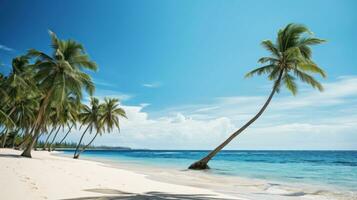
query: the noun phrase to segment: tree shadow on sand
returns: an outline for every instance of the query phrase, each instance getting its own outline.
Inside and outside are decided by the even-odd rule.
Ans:
[[[201,194],[175,194],[159,192],[148,192],[141,194],[123,192],[118,190],[110,189],[88,189],[87,191],[104,194],[106,194],[106,195],[86,197],[63,199],[61,200],[169,200],[222,200],[226,200],[226,199],[214,197],[213,195]]]
[[[0,157],[9,158],[23,158],[19,155],[11,154],[0,154]]]

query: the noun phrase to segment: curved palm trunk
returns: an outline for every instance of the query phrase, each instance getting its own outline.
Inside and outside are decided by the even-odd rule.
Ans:
[[[260,117],[267,107],[271,101],[280,83],[283,72],[284,71],[281,71],[277,80],[275,84],[274,85],[273,89],[264,105],[263,106],[256,115],[243,126],[235,132],[226,140],[217,147],[206,156],[200,160],[190,165],[189,168],[190,169],[198,170],[209,169],[208,162],[220,151],[228,144],[237,136],[253,123],[255,121]]]
[[[4,134],[1,147],[4,148],[5,148],[7,138],[8,130],[7,128],[4,132]]]
[[[98,130],[95,135],[92,139],[87,145],[83,147],[81,151],[77,154],[76,158],[79,158],[80,154],[84,152],[86,148],[88,148],[90,146],[97,136],[99,132]]]
[[[89,128],[90,126],[90,124],[89,124],[83,133],[77,146],[74,153],[74,157],[72,158],[77,159],[79,155],[77,155],[78,150],[82,141],[85,134]]]
[[[70,126],[69,130],[67,132],[60,142],[57,144],[59,145],[63,144],[62,143],[66,138],[70,132],[71,130],[74,126],[74,124],[71,125],[73,126]],[[55,149],[54,147],[53,150]]]
[[[48,151],[51,151],[52,144],[53,144],[59,132],[60,128],[60,125],[56,132],[50,144],[49,143]]]
[[[30,138],[30,140],[25,149],[21,155],[21,156],[31,158],[31,151],[34,146],[35,142],[36,144],[36,139],[37,139],[40,133],[40,131],[43,125],[44,117],[47,107],[49,103],[50,96],[52,95],[53,89],[52,87],[47,93],[47,94],[43,101],[42,102],[37,115],[36,120],[34,124],[34,128],[33,129],[34,133],[33,137]],[[32,135],[32,131],[30,134]]]
[[[23,138],[22,142],[17,146],[19,147],[17,148],[22,149],[24,144],[28,141],[31,136],[30,137],[29,127],[27,127],[24,135]]]
[[[36,138],[34,145],[34,149],[36,152],[37,148],[37,144],[39,139],[43,133],[40,133]]]
[[[54,131],[56,127],[53,127],[48,135],[46,139],[43,147],[42,150],[46,150],[48,143],[48,141],[50,137]],[[36,139],[37,141],[38,136]]]

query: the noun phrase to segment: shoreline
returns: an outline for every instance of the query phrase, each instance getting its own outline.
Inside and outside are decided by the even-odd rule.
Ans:
[[[233,199],[242,199],[204,189],[160,182],[148,179],[146,175],[136,173],[132,171],[112,167],[107,164],[99,162],[86,160],[76,160],[59,156],[55,156],[48,152],[40,151],[34,151],[32,159],[20,157],[20,151],[9,149],[0,149],[0,194],[3,199],[10,200],[26,199],[31,200],[48,199],[55,200],[59,199],[64,200],[105,199],[126,199],[130,200],[153,199],[164,199],[168,198],[175,199],[210,199],[214,200]]]
[[[96,199],[126,199],[131,200],[154,199],[172,199],[177,200],[181,199],[198,200],[208,199],[215,200],[231,199],[250,200],[305,200],[354,199],[335,195],[331,196],[329,192],[320,190],[308,191],[302,190],[298,185],[288,189],[283,185],[252,179],[219,176],[202,172],[161,168],[124,163],[108,162],[103,159],[82,159],[76,160],[67,157],[58,152],[33,151],[33,159],[20,157],[20,151],[9,149],[0,149],[0,191],[1,197],[8,200],[17,199],[54,199],[73,200]]]
[[[195,171],[178,168],[172,168],[168,166],[160,166],[146,165],[142,163],[133,162],[129,160],[112,160],[104,158],[93,158],[83,157],[80,159],[99,162],[107,164],[115,168],[123,169],[133,171],[137,173],[146,175],[151,180],[173,184],[177,184],[185,186],[190,186],[208,189],[220,193],[231,195],[238,198],[244,197],[248,199],[276,200],[281,199],[334,199],[353,200],[357,199],[356,194],[346,190],[337,187],[333,188],[326,185],[317,185],[301,183],[292,183],[274,180],[270,180],[218,174],[207,171]],[[68,157],[67,155],[60,151],[56,156],[61,156]]]

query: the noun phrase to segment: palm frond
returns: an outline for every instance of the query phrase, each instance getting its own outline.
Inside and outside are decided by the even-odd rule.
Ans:
[[[289,91],[291,91],[294,96],[296,95],[297,91],[297,86],[295,82],[295,78],[287,73],[283,76],[282,80]]]
[[[272,65],[267,65],[262,67],[261,67],[254,70],[253,70],[245,75],[245,78],[247,78],[251,77],[255,75],[258,75],[270,73],[278,66]]]
[[[265,63],[269,62],[271,64],[279,62],[279,59],[278,59],[271,57],[263,57],[259,59],[258,62],[261,63]]]
[[[265,40],[263,41],[262,41],[261,45],[270,52],[271,52],[271,54],[278,58],[281,56],[281,55],[278,49],[273,43],[273,42],[269,40]]]
[[[327,76],[325,72],[315,64],[311,62],[303,62],[305,63],[300,63],[296,66],[303,71],[306,71],[319,74],[324,78],[328,77]]]
[[[308,84],[314,88],[320,90],[318,91],[323,91],[323,86],[311,76],[308,74],[297,69],[295,71],[294,69],[294,74],[303,82],[307,83]]]

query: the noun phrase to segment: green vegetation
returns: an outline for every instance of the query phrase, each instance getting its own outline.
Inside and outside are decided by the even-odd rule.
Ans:
[[[12,71],[7,76],[0,73],[0,121],[1,147],[14,147],[20,149],[24,149],[22,156],[31,157],[31,152],[34,147],[40,147],[50,151],[57,147],[66,147],[67,143],[63,143],[73,127],[88,125],[86,129],[90,128],[90,132],[95,129],[96,133],[91,142],[82,148],[78,155],[91,145],[95,138],[105,132],[110,132],[115,128],[119,128],[119,117],[126,117],[124,109],[119,108],[118,99],[109,98],[105,98],[104,103],[100,104],[98,99],[96,99],[99,109],[95,119],[86,118],[87,111],[88,106],[83,103],[84,91],[91,97],[94,93],[95,86],[88,72],[97,70],[97,66],[95,62],[91,61],[83,46],[75,41],[71,40],[61,40],[54,33],[50,31],[52,53],[50,54],[34,49],[30,49],[27,54],[14,58],[12,62]],[[57,143],[56,140],[59,132],[65,128],[69,129],[64,137]],[[38,141],[39,137],[47,134],[45,142]],[[80,148],[81,142],[76,146]]]
[[[325,78],[326,76],[325,72],[314,63],[312,59],[312,51],[310,46],[320,44],[326,41],[313,37],[308,28],[302,25],[294,24],[289,24],[283,29],[279,30],[275,44],[269,40],[262,41],[262,46],[272,54],[268,57],[263,57],[258,60],[258,62],[265,65],[246,74],[246,77],[251,77],[255,75],[259,75],[268,74],[268,79],[274,82],[272,90],[266,102],[256,115],[243,126],[235,132],[226,140],[202,159],[192,164],[188,169],[195,169],[200,170],[209,168],[208,163],[212,158],[236,137],[261,116],[269,104],[272,99],[274,94],[279,92],[283,84],[293,95],[296,95],[298,90],[295,80],[298,79],[322,92],[323,88],[322,85],[309,74],[313,73],[318,74]]]
[[[103,103],[93,96],[95,87],[88,72],[97,70],[97,65],[89,59],[82,45],[72,40],[60,40],[54,33],[50,32],[52,52],[51,56],[39,50],[30,49],[27,54],[13,59],[12,70],[7,77],[0,73],[0,119],[1,147],[8,147],[25,148],[21,156],[31,157],[31,150],[35,147],[41,147],[50,151],[57,147],[65,147],[69,144],[63,142],[71,131],[79,125],[79,129],[84,128],[73,157],[78,158],[85,149],[90,148],[97,136],[107,132],[112,132],[115,127],[119,130],[119,117],[126,117],[125,111],[119,107],[117,99],[105,98]],[[272,90],[266,102],[256,115],[243,126],[235,132],[225,141],[205,157],[191,165],[189,169],[207,169],[209,161],[228,144],[261,116],[271,101],[274,95],[284,86],[295,96],[299,90],[296,83],[297,79],[323,92],[323,87],[311,74],[317,74],[324,78],[326,74],[312,59],[312,51],[311,46],[320,44],[326,41],[314,37],[306,26],[295,24],[290,24],[278,31],[276,42],[266,40],[262,42],[262,46],[271,54],[267,57],[263,57],[258,60],[263,66],[248,73],[246,77],[267,74],[269,80],[273,81]],[[66,135],[60,141],[56,142],[59,131],[68,128]],[[95,133],[88,144],[82,145],[83,138],[88,134]],[[89,105],[83,104],[84,91],[91,96]],[[47,135],[46,140],[41,142],[36,146],[40,135]]]

